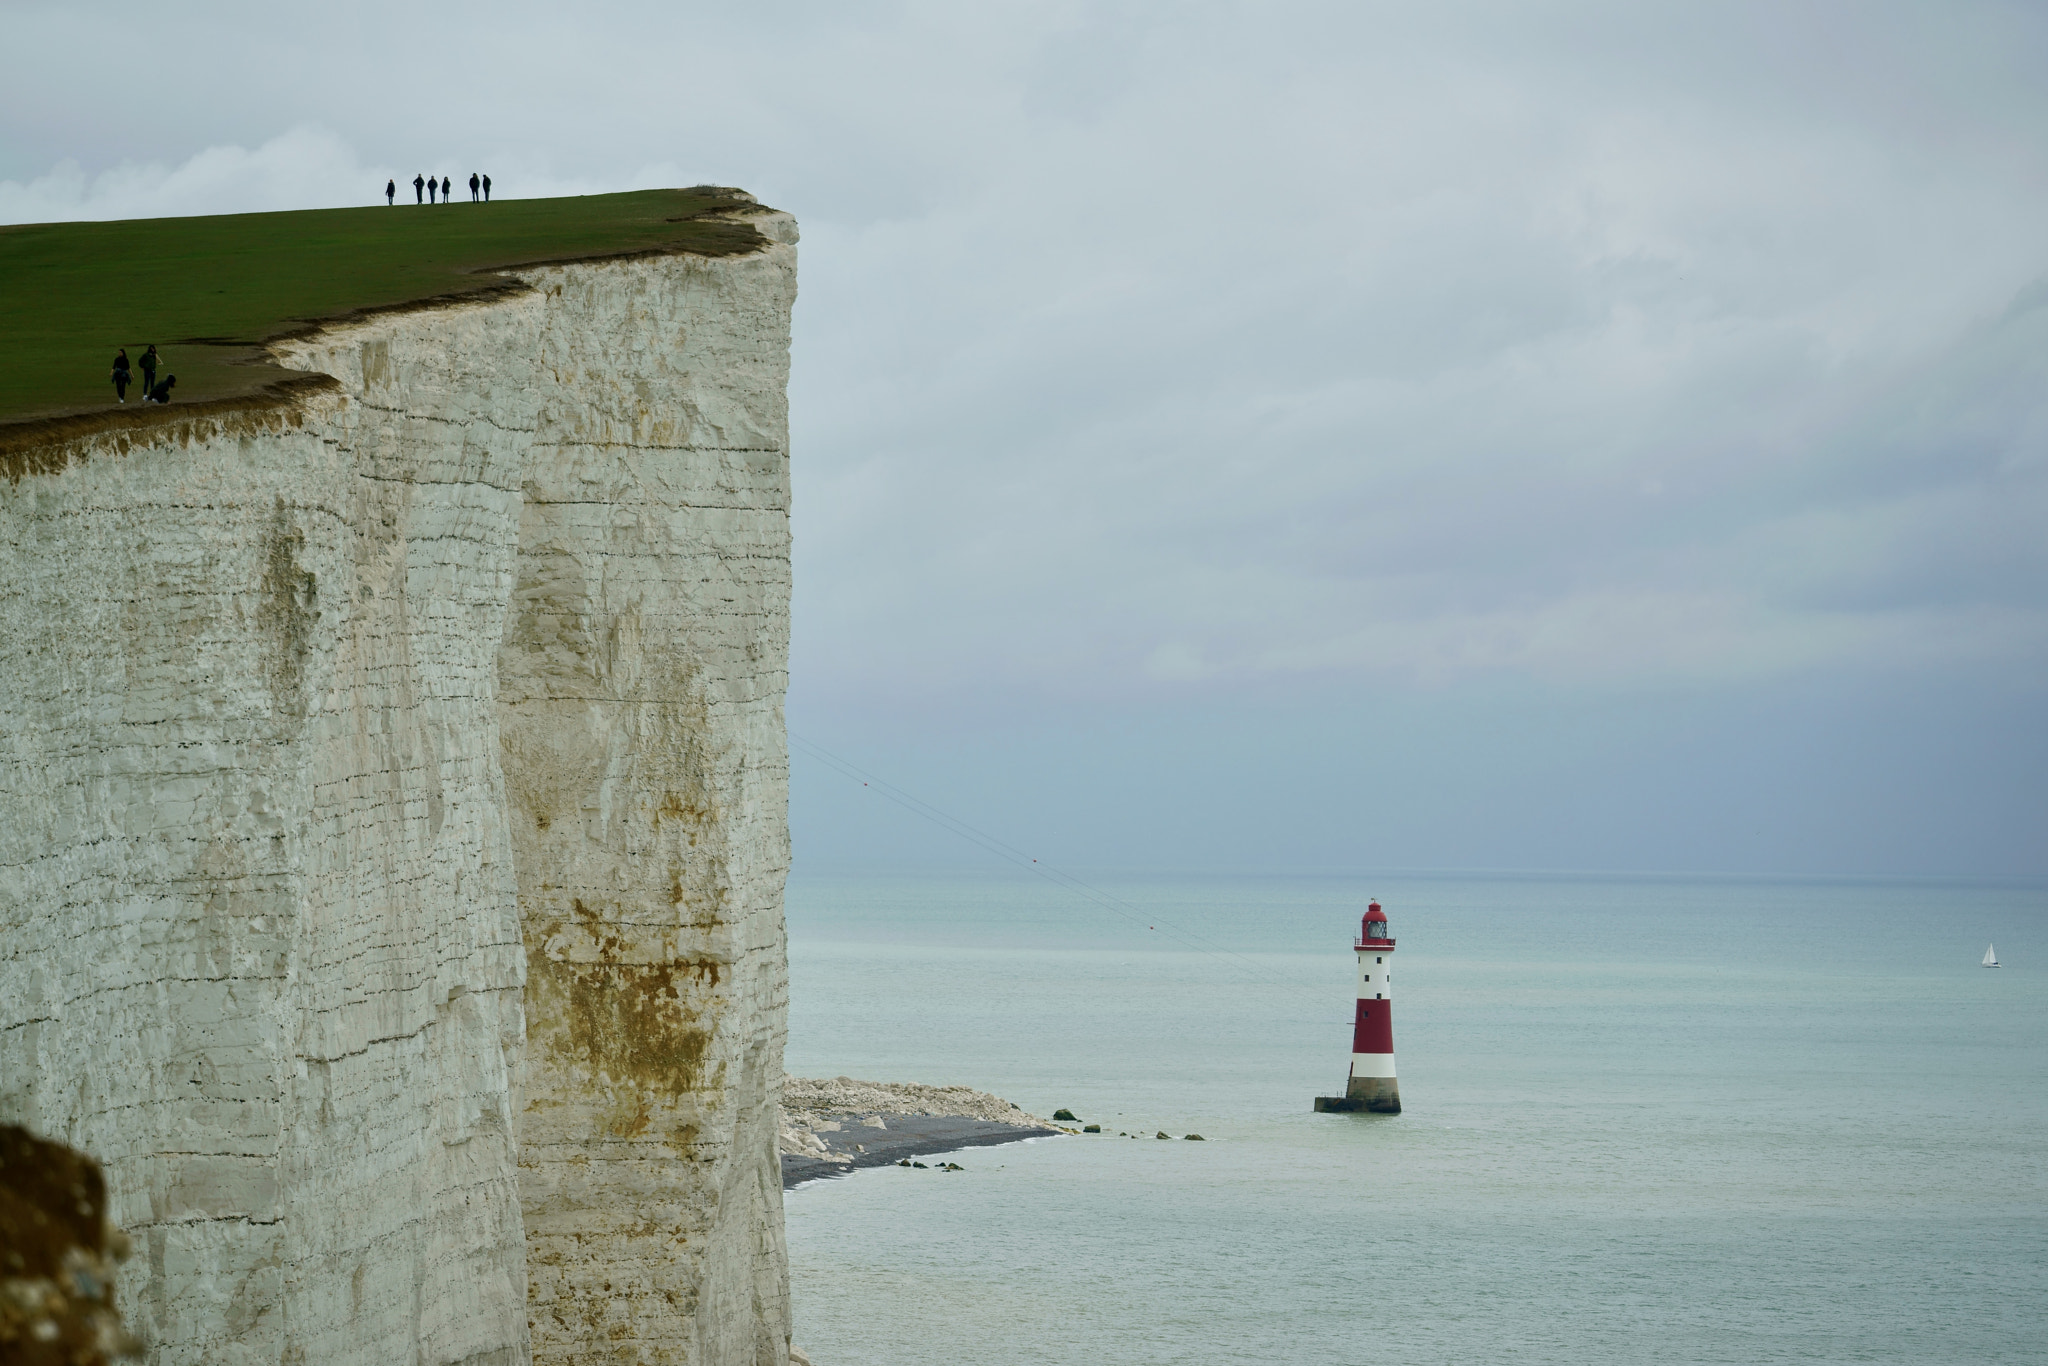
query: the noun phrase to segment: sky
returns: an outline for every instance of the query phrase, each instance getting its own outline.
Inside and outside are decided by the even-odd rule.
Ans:
[[[2048,8],[2006,4],[780,4],[388,5],[185,5],[158,20],[71,5],[0,5],[0,223],[377,203],[386,178],[487,171],[508,197],[722,182],[796,214],[803,233],[791,387],[796,588],[791,676],[792,816],[799,868],[970,866],[988,857],[813,757],[824,750],[1048,862],[1078,867],[1250,872],[1469,869],[2013,878],[2048,876],[2048,38]]]

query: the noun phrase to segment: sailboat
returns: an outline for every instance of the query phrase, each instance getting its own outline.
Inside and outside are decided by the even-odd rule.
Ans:
[[[2000,966],[1995,954],[1995,947],[1987,945],[1987,949],[1982,961],[1982,966],[1989,968],[1995,968]]]

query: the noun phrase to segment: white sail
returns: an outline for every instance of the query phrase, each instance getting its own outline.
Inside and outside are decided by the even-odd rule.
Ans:
[[[1982,965],[1986,967],[1998,967],[1999,965],[1995,953],[1995,947],[1987,944],[1987,950],[1982,961]]]

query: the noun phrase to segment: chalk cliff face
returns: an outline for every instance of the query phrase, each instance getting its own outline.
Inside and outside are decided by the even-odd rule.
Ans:
[[[111,1217],[136,1240],[122,1307],[158,1362],[783,1362],[789,1332],[775,1131],[786,985],[780,894],[787,863],[783,699],[788,601],[786,382],[795,228],[763,212],[764,249],[734,258],[671,256],[526,269],[527,292],[491,303],[384,315],[295,344],[283,359],[341,382],[297,407],[70,442],[60,468],[0,483],[0,1117],[72,1143],[105,1163]]]

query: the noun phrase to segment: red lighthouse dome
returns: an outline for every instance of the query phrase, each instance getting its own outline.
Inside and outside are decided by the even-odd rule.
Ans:
[[[1385,940],[1389,938],[1387,918],[1376,901],[1371,903],[1362,920],[1361,933],[1361,940]]]

